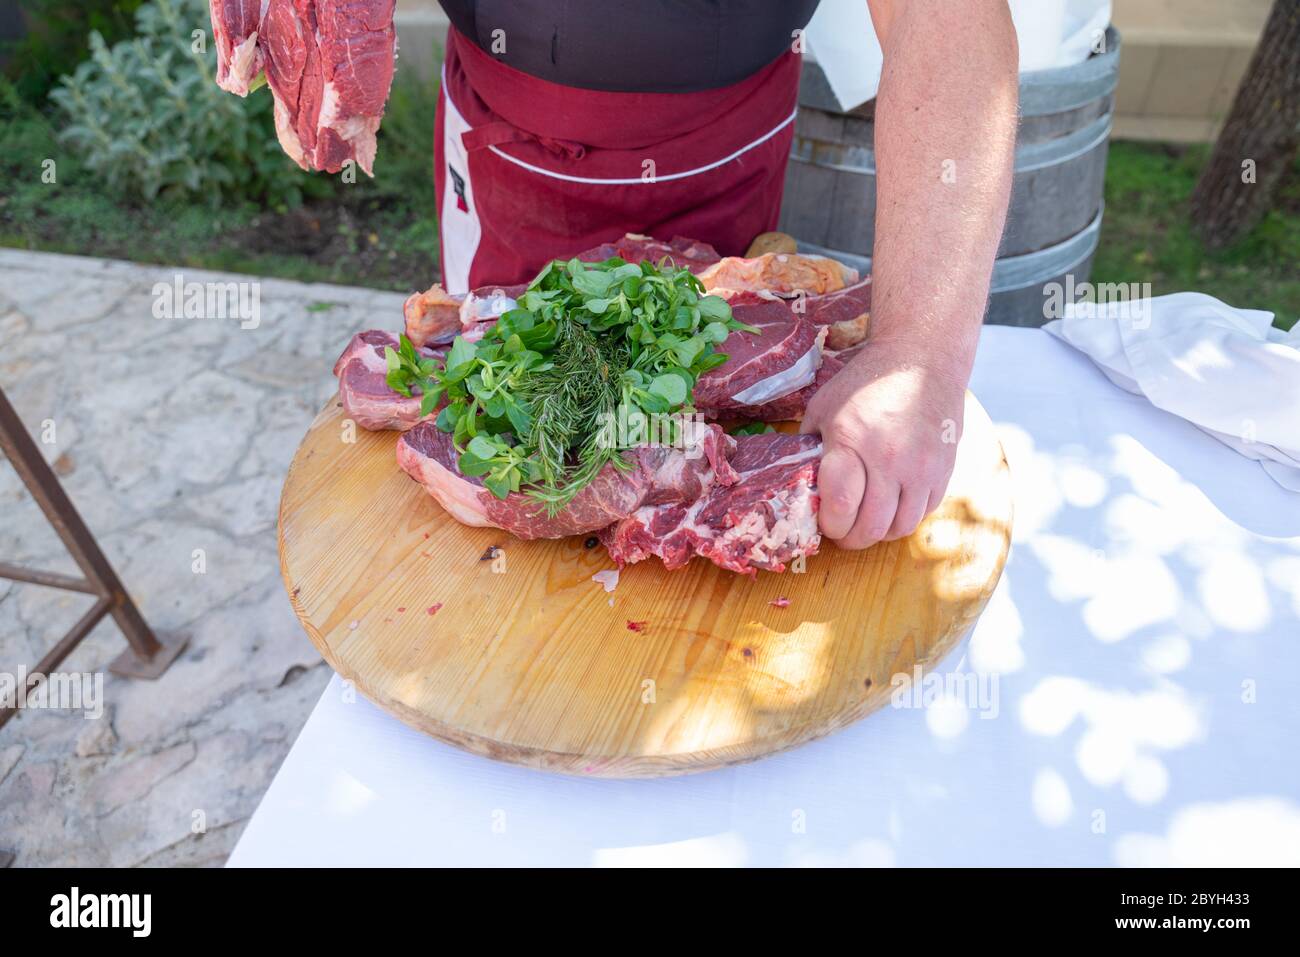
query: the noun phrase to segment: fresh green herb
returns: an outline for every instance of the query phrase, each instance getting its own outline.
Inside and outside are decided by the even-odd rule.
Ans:
[[[725,299],[709,295],[689,270],[613,258],[600,263],[554,260],[539,273],[518,301],[476,344],[457,336],[440,370],[435,361],[420,356],[403,336],[398,350],[387,349],[388,384],[401,395],[421,394],[424,415],[446,400],[436,424],[454,436],[462,474],[482,477],[486,487],[500,498],[522,489],[556,513],[609,464],[626,467],[620,451],[634,443],[613,426],[650,416],[692,411],[692,391],[699,376],[727,361],[716,349],[733,330],[757,331],[735,320]]]
[[[401,335],[398,351],[385,346],[385,355],[387,366],[386,382],[389,387],[400,394],[411,398],[414,389],[422,395],[421,416],[428,416],[436,406],[441,392],[436,381],[438,364],[436,360],[417,354],[413,345],[406,336]]]
[[[735,436],[744,436],[765,434],[777,431],[770,423],[756,422],[752,422],[741,425],[735,426],[728,430],[729,434]]]

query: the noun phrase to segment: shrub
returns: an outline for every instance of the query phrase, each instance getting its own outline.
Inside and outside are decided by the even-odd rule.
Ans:
[[[29,26],[28,34],[9,48],[10,57],[5,67],[5,75],[11,79],[18,95],[32,105],[41,106],[60,75],[71,71],[88,55],[88,34],[96,30],[111,44],[132,35],[133,15],[143,0],[17,0]]]
[[[215,83],[216,55],[205,0],[148,0],[136,10],[136,38],[109,46],[97,32],[90,35],[91,58],[81,64],[50,95],[67,120],[58,137],[64,146],[77,149],[81,163],[101,180],[107,191],[120,198],[148,200],[158,196],[208,196],[212,202],[241,198],[276,206],[297,205],[305,190],[317,194],[330,191],[328,179],[313,180],[282,154],[275,135],[270,91],[262,88],[243,100],[219,89]]]

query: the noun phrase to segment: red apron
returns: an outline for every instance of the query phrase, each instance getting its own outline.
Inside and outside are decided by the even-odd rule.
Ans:
[[[738,85],[687,94],[612,93],[563,86],[530,76],[500,63],[454,29],[450,29],[435,129],[435,181],[439,200],[443,286],[453,294],[490,284],[506,285],[527,281],[551,258],[566,257],[632,231],[666,239],[679,235],[710,243],[723,255],[741,255],[755,235],[776,228],[797,100],[800,57],[791,51]]]

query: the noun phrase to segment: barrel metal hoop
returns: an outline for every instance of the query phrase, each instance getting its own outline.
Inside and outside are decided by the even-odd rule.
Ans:
[[[1091,152],[1103,144],[1110,136],[1114,115],[1109,112],[1087,125],[1063,137],[1040,143],[1027,144],[1017,150],[1015,170],[1016,174],[1034,171],[1053,166],[1060,166]]]
[[[1033,287],[1070,270],[1087,259],[1097,248],[1104,209],[1104,203],[1089,225],[1062,242],[1031,253],[996,260],[991,278],[990,295]],[[826,256],[858,269],[863,276],[871,272],[872,258],[799,241],[798,248],[801,253]]]
[[[1021,73],[1019,79],[1019,107],[1023,117],[1041,117],[1077,109],[1114,92],[1118,79],[1121,36],[1113,26],[1108,26],[1105,36],[1105,53],[1096,54],[1079,64]],[[864,116],[863,106],[847,112],[841,109],[821,69],[810,57],[806,57],[801,85],[800,105],[835,115]]]
[[[1056,114],[1079,108],[1102,97],[1110,95],[1117,87],[1121,39],[1114,27],[1108,27],[1106,34],[1106,52],[1092,56],[1082,63],[1071,66],[1023,73],[1020,77],[1020,109],[1022,115],[1034,117]]]
[[[1064,136],[1043,142],[1024,144],[1017,149],[1014,173],[1019,174],[1066,163],[1090,152],[1106,141],[1110,134],[1114,115],[1108,112],[1087,125]],[[791,161],[826,169],[853,174],[875,176],[877,171],[873,149],[863,146],[846,146],[795,135],[790,156]],[[820,149],[854,160],[858,165],[841,162],[830,162],[814,158]]]
[[[1092,255],[1097,248],[1104,209],[1104,202],[1090,224],[1073,236],[1053,246],[1019,256],[1002,258],[995,262],[990,293],[1001,293],[1040,285],[1050,278],[1066,272]]]

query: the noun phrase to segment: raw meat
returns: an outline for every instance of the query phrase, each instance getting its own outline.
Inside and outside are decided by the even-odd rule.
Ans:
[[[599,262],[616,256],[635,263],[647,261],[657,264],[665,258],[671,259],[678,267],[684,267],[697,274],[722,260],[716,250],[709,244],[678,236],[666,243],[644,235],[630,233],[618,240],[600,245],[580,253],[575,257],[587,262]]]
[[[863,341],[869,332],[872,294],[870,277],[859,280],[855,271],[822,257],[803,257],[787,256],[783,258],[804,260],[799,269],[746,270],[744,264],[756,263],[760,260],[723,260],[718,267],[726,266],[732,274],[748,277],[735,285],[711,285],[710,292],[734,304],[754,295],[769,298],[780,298],[789,302],[791,310],[811,322],[828,328],[827,348],[844,349]],[[844,285],[833,269],[841,269],[852,285]],[[700,277],[708,286],[710,270],[706,270]],[[763,258],[776,257],[780,254],[768,254]],[[727,279],[725,274],[711,278]],[[820,263],[809,267],[809,260]],[[833,264],[834,268],[824,267],[824,263]]]
[[[872,297],[870,276],[840,290],[820,295],[810,295],[802,299],[796,298],[792,304],[792,309],[814,323],[828,328],[827,348],[837,350],[849,348],[865,340],[869,332]]]
[[[736,442],[715,425],[698,429],[694,442],[687,450],[644,445],[623,454],[630,467],[624,470],[609,464],[561,511],[550,517],[545,506],[526,494],[514,493],[500,500],[484,487],[480,478],[461,475],[456,464],[458,457],[452,437],[427,420],[401,436],[396,447],[398,464],[427,490],[454,518],[466,525],[501,528],[520,538],[555,538],[598,531],[646,506],[698,500],[714,484],[734,484],[738,477],[728,464],[727,457]]]
[[[782,253],[768,253],[754,258],[730,257],[724,258],[700,272],[699,277],[707,290],[720,292],[766,291],[781,296],[818,295],[838,290],[858,281],[857,271],[825,256]]]
[[[727,362],[701,376],[694,387],[695,406],[711,417],[752,414],[756,408],[812,385],[822,362],[822,349],[826,331],[794,313],[786,302],[751,292],[735,294],[731,300],[734,319],[758,329],[757,334],[734,330],[720,347],[728,357]]]
[[[349,159],[372,176],[378,130],[393,78],[396,56],[396,36],[393,24],[395,0],[211,0],[211,14],[218,52],[218,83],[225,89],[245,97],[258,74],[264,70],[275,101],[274,113],[278,137],[285,152],[303,168],[339,172]]]
[[[819,547],[817,477],[822,445],[816,436],[771,433],[738,437],[729,464],[739,476],[735,483],[714,485],[694,501],[642,506],[623,520],[602,531],[600,537],[619,567],[657,555],[669,571],[683,566],[696,554],[732,571],[753,575],[756,568],[780,573],[794,559],[815,554]]]
[[[397,446],[397,462],[455,519],[467,525],[501,528],[522,539],[552,538],[597,532],[620,567],[658,555],[669,569],[681,567],[696,553],[729,570],[752,575],[759,569],[781,572],[789,561],[815,553],[820,543],[816,518],[818,503],[816,480],[822,443],[814,436],[776,434],[730,438],[715,425],[698,430],[693,445],[685,449],[644,446],[624,453],[630,468],[621,471],[610,464],[555,517],[531,497],[516,493],[499,500],[478,479],[461,475],[451,437],[426,420],[401,436]]]
[[[795,312],[792,302],[765,293],[745,292],[730,294],[734,318],[760,330],[756,333],[733,331],[721,348],[728,354],[728,362],[700,377],[694,389],[695,406],[708,418],[775,422],[800,418],[809,398],[842,364],[833,362],[826,372],[821,371],[827,360],[825,342],[837,327],[818,324]],[[405,302],[406,334],[416,346],[446,345],[458,333],[473,341],[481,335],[501,313],[513,307],[522,287],[485,287],[462,297],[450,296],[437,285]],[[363,378],[357,371],[355,381],[340,379],[340,391],[346,407],[360,409],[365,414],[352,416],[359,423],[390,422],[375,428],[410,428],[419,419],[409,411],[419,403],[388,391],[394,409],[384,412],[384,375]],[[392,335],[378,331],[369,333],[379,345],[370,358],[375,373],[384,371],[382,344],[394,344]],[[832,317],[837,314],[829,307],[817,314]],[[806,303],[814,303],[824,297],[808,297]],[[346,366],[341,358],[335,373]]]
[[[211,0],[210,12],[214,38],[218,56],[216,81],[221,88],[242,97],[248,95],[252,82],[263,69],[263,57],[258,45],[258,34],[262,12],[262,0]]]
[[[394,334],[378,330],[371,330],[355,335],[334,366],[334,374],[339,380],[339,395],[344,408],[350,418],[363,428],[373,431],[409,429],[420,421],[420,396],[405,397],[389,388],[386,381],[387,371],[384,347],[399,348],[399,338]],[[429,358],[440,358],[443,354],[435,350],[422,348],[416,351]]]
[[[385,346],[398,347],[396,335],[372,330],[355,336],[335,366],[343,405],[353,419],[365,428],[406,430],[397,443],[397,463],[457,520],[469,525],[501,528],[520,538],[549,538],[597,532],[619,566],[658,556],[672,570],[698,554],[728,570],[753,575],[758,568],[781,572],[792,560],[817,552],[817,473],[822,443],[814,436],[776,434],[730,437],[714,424],[695,427],[685,448],[643,446],[624,452],[625,470],[609,465],[563,509],[554,515],[527,493],[497,499],[478,478],[460,474],[453,438],[419,413],[420,399],[398,395],[386,386]],[[733,332],[724,345],[729,361],[701,377],[694,390],[696,405],[709,416],[773,421],[801,416],[808,400],[861,345],[836,356],[822,346],[842,318],[869,303],[869,288],[859,284],[793,301],[827,322],[814,321],[768,290],[728,291],[734,316],[758,332]],[[426,357],[443,355],[429,345],[448,342],[458,333],[473,341],[514,304],[523,287],[482,289],[458,298],[435,286],[408,299],[405,310],[408,335]],[[583,259],[693,257],[696,264],[708,257],[700,245],[677,239],[670,245],[632,235],[582,254]]]
[[[436,283],[428,289],[409,297],[404,306],[405,332],[414,345],[448,344],[457,336],[482,323],[491,322],[517,305],[516,299],[525,291],[527,285],[483,287],[463,295],[453,295],[446,292],[440,284]]]
[[[759,406],[732,410],[729,414],[714,417],[719,418],[769,423],[800,420],[814,394],[842,369],[844,364],[840,355],[823,352],[822,363],[812,383],[799,390],[775,399]]]

